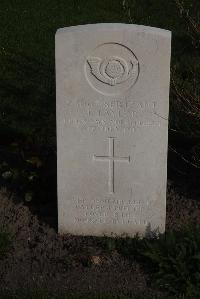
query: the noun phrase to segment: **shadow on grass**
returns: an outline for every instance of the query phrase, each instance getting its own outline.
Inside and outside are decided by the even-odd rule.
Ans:
[[[187,297],[180,296],[178,297],[167,297],[163,295],[161,296],[145,294],[133,294],[129,293],[125,294],[124,293],[118,294],[110,293],[108,294],[104,293],[100,294],[90,293],[72,293],[70,292],[66,294],[67,293],[54,294],[44,291],[19,291],[13,292],[5,291],[7,292],[1,291],[0,292],[0,298],[3,299],[187,299]]]
[[[57,215],[56,162],[56,121],[55,112],[56,108],[55,97],[55,85],[54,66],[50,64],[37,60],[32,57],[28,57],[21,53],[6,52],[1,58],[0,66],[2,70],[0,74],[0,91],[1,103],[0,126],[0,136],[1,140],[0,151],[0,185],[6,187],[12,192],[16,194],[37,214],[39,218],[47,223],[51,226],[57,228]]]
[[[9,250],[11,243],[11,238],[9,234],[10,233],[8,233],[4,231],[0,230],[0,259],[4,258],[5,256]]]

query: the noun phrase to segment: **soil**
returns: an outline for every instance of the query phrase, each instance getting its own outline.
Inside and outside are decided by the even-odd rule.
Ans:
[[[128,260],[119,254],[116,250],[106,251],[102,245],[101,238],[93,237],[84,237],[68,235],[63,236],[59,236],[54,225],[50,225],[44,222],[44,216],[42,221],[40,215],[33,214],[29,208],[22,203],[15,197],[2,190],[0,193],[0,227],[4,228],[10,232],[13,237],[12,242],[12,246],[5,257],[0,262],[0,289],[6,289],[13,290],[21,288],[35,288],[64,291],[119,291],[130,291],[134,292],[145,291],[150,291],[148,284],[148,276],[137,262]],[[173,184],[169,182],[167,196],[167,207],[166,230],[180,229],[187,224],[192,223],[200,224],[200,202],[183,196],[178,194]]]

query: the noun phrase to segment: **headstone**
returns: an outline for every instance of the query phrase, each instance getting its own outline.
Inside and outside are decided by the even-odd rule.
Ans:
[[[166,202],[167,161],[168,117],[171,39],[170,31],[145,26],[121,24],[93,24],[59,29],[56,34],[56,78],[57,100],[57,150],[58,190],[58,225],[60,233],[71,233],[77,235],[93,235],[98,236],[109,235],[127,235],[132,236],[136,234],[145,235],[149,230],[163,232],[165,228]]]

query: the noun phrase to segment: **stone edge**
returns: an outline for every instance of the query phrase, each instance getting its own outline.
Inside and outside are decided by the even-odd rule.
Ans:
[[[124,29],[128,30],[135,31],[152,34],[160,35],[167,38],[171,38],[171,31],[168,30],[155,27],[140,25],[133,24],[115,23],[96,23],[94,24],[89,24],[73,26],[60,28],[56,31],[56,35],[64,34],[65,33],[70,32],[72,33],[78,31],[88,31],[109,30],[120,30]]]

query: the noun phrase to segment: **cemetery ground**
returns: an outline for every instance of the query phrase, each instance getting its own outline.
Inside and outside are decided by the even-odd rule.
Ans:
[[[119,298],[139,298],[137,294],[145,294],[140,298],[162,298],[166,295],[175,298],[182,294],[190,298],[200,298],[200,240],[198,227],[200,223],[200,128],[199,124],[200,108],[199,96],[200,80],[200,49],[199,0],[177,1],[173,0],[167,1],[129,1],[93,0],[81,1],[30,1],[20,0],[10,1],[0,0],[0,121],[0,183],[2,188],[0,199],[0,298],[71,298],[99,298],[101,292],[112,293],[101,298],[117,298],[118,292],[122,293]],[[57,231],[56,174],[56,131],[55,106],[54,36],[57,28],[81,24],[93,23],[114,22],[142,24],[172,30],[172,45],[168,168],[167,219],[166,235],[150,240],[134,238],[105,238],[66,236],[58,236]],[[46,288],[50,293],[39,291]],[[57,290],[64,294],[57,295]],[[66,291],[72,295],[65,295]]]
[[[1,203],[0,210],[0,225],[1,229],[0,240],[0,289],[12,291],[20,289],[39,290],[44,289],[50,291],[51,295],[58,292],[86,293],[91,292],[99,294],[104,293],[123,294],[130,298],[126,293],[135,294],[145,293],[163,296],[170,293],[172,295],[184,293],[194,297],[187,298],[198,298],[199,290],[199,257],[200,239],[199,230],[194,225],[200,225],[200,203],[177,195],[172,185],[168,185],[167,212],[167,232],[158,239],[154,236],[150,239],[129,238],[85,237],[68,235],[59,236],[53,228],[39,221],[37,217],[31,213],[29,209],[22,204],[19,198],[9,197],[8,193],[2,190],[0,194]]]

